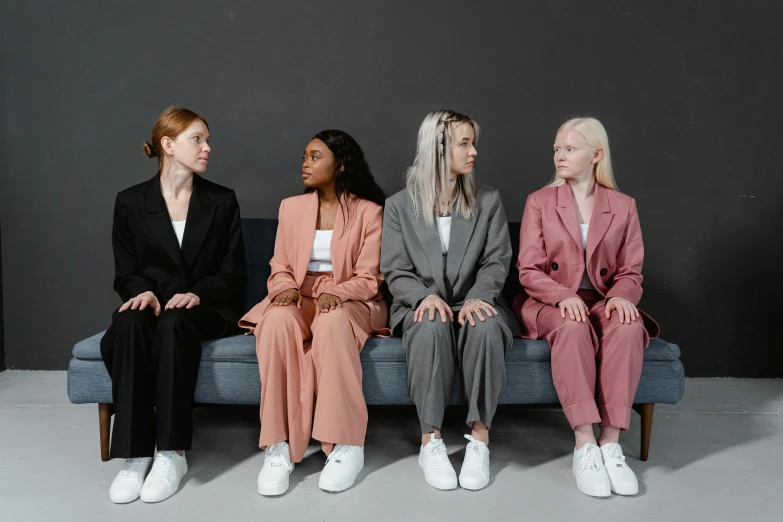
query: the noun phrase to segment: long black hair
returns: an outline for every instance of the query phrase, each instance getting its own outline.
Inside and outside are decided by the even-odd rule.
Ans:
[[[312,138],[318,139],[325,143],[335,157],[335,168],[336,172],[335,189],[336,194],[341,204],[343,195],[352,195],[362,199],[371,201],[381,206],[384,205],[386,196],[383,190],[375,181],[368,163],[361,148],[354,138],[344,131],[331,129],[321,131]],[[307,188],[304,192],[312,192],[316,188]]]

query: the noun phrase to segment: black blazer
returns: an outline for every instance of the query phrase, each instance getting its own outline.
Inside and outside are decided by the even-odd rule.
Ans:
[[[190,199],[181,250],[160,187],[160,172],[151,179],[118,193],[115,205],[112,239],[115,264],[114,287],[124,302],[146,291],[153,291],[163,307],[174,294],[191,292],[200,298],[201,306],[212,306],[226,319],[229,331],[236,325],[243,311],[246,276],[245,267],[245,251],[241,228],[239,206],[234,191],[214,183],[194,174],[192,195]]]

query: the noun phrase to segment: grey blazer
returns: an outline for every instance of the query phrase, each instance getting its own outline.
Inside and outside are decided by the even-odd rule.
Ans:
[[[390,325],[393,332],[400,325],[408,312],[416,308],[423,298],[432,294],[438,295],[447,302],[456,316],[466,299],[480,299],[494,305],[509,325],[514,335],[519,335],[519,325],[501,295],[509,269],[512,252],[506,217],[499,193],[495,188],[478,184],[476,194],[476,211],[472,219],[466,220],[455,212],[452,217],[445,272],[438,227],[429,228],[420,217],[415,215],[411,199],[405,189],[386,199],[382,240],[381,267],[393,299],[390,315]]]

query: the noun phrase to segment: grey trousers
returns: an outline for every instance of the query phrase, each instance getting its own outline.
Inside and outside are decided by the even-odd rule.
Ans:
[[[448,404],[455,375],[455,360],[462,374],[468,408],[467,423],[470,427],[477,419],[489,428],[497,407],[498,399],[505,386],[505,356],[512,345],[513,338],[511,330],[502,315],[489,317],[483,322],[476,320],[476,326],[441,321],[439,315],[431,322],[427,316],[420,324],[413,321],[414,311],[409,311],[402,323],[402,342],[405,349],[408,369],[408,384],[412,401],[416,406],[423,434],[441,428],[445,409]]]

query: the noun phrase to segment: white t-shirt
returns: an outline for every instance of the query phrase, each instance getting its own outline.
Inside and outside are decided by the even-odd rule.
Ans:
[[[171,221],[173,227],[180,247],[181,249],[183,239],[186,222],[185,220],[181,221]]]
[[[448,254],[448,248],[450,236],[451,216],[442,217],[438,215],[437,222],[441,245],[441,250],[443,255]]]
[[[308,267],[308,271],[315,272],[332,272],[331,255],[330,248],[333,230],[315,230],[313,246]]]
[[[585,268],[585,272],[583,273],[579,288],[584,289],[594,290],[594,286],[590,280],[587,272],[587,268]],[[583,242],[583,246],[586,252],[586,244],[589,227],[589,225],[585,224],[580,224],[580,226]]]

